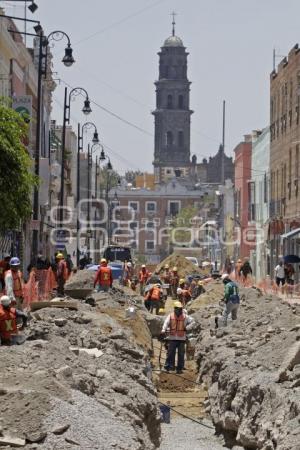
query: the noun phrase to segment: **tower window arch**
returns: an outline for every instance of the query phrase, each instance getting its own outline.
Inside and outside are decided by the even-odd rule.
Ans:
[[[183,131],[179,131],[178,134],[178,145],[179,147],[183,147],[184,145],[184,135]]]
[[[166,143],[167,147],[172,147],[173,143],[173,133],[170,131],[169,130],[166,134]]]
[[[184,100],[183,95],[179,95],[178,100],[178,107],[179,109],[183,109],[184,107]]]
[[[169,109],[173,109],[173,97],[170,93],[167,97],[167,108]]]

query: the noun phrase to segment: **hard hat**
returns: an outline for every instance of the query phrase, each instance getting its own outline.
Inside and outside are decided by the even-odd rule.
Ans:
[[[11,265],[9,266],[18,266],[20,265],[20,261],[18,257],[12,257],[10,260],[9,264]]]
[[[105,258],[101,258],[100,264],[101,263],[107,263],[107,260]]]
[[[239,263],[242,262],[241,258],[240,260],[239,258],[237,262]]]
[[[204,284],[203,281],[199,280],[198,282],[198,286],[202,286]]]
[[[179,282],[179,284],[181,284],[185,283],[185,279],[180,279]]]
[[[182,289],[181,288],[177,288],[177,292],[176,290],[177,294],[181,294],[182,293]]]
[[[174,266],[173,269],[173,271],[177,272],[176,271],[178,270],[176,266]]]
[[[177,301],[175,302],[174,303],[174,308],[183,308],[183,306],[181,302]]]
[[[165,266],[165,269],[169,269],[169,265],[167,263]]]
[[[11,304],[11,300],[9,296],[5,295],[3,296],[2,296],[0,300],[1,304],[1,305],[5,307],[10,305]]]
[[[144,268],[147,266],[144,264],[143,263],[141,267]]]
[[[130,263],[129,261],[127,264],[127,267],[131,267],[132,265],[131,261]]]
[[[156,283],[155,286],[157,287],[161,287],[160,283]]]
[[[222,273],[221,279],[224,280],[228,278],[229,278],[229,274],[225,273],[223,275]]]
[[[58,253],[56,256],[57,259],[63,259],[64,257],[62,253]]]

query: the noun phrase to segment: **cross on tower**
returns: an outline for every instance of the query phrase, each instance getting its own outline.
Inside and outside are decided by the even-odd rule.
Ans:
[[[171,14],[172,18],[173,18],[172,25],[172,35],[175,36],[175,24],[176,26],[175,18],[177,14],[177,13],[173,11]]]

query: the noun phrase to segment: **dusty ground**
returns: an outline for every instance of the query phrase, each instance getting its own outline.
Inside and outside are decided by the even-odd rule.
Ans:
[[[215,424],[224,434],[229,443],[237,443],[247,449],[280,450],[300,450],[300,306],[287,304],[275,296],[263,296],[256,288],[241,289],[242,299],[237,322],[230,322],[226,328],[214,329],[214,317],[221,312],[218,295],[211,293],[211,305],[206,297],[191,306],[195,314],[202,322],[202,331],[196,345],[196,356],[200,373],[199,380],[208,386],[210,404],[207,409],[210,413]]]
[[[169,256],[164,260],[157,266],[156,271],[160,271],[163,270],[164,266],[168,263],[171,271],[174,266],[178,267],[178,272],[180,277],[184,277],[190,274],[195,273],[202,275],[204,272],[199,268],[194,265],[188,260],[183,256],[178,254],[173,254]]]

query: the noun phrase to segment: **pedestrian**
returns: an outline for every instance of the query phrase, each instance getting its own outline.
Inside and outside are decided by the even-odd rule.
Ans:
[[[131,286],[131,281],[134,274],[134,270],[131,262],[130,261],[126,263],[125,263],[124,267],[123,276],[123,282],[124,286],[132,287]]]
[[[240,303],[239,291],[237,284],[230,279],[229,274],[223,274],[221,278],[225,286],[224,295],[225,306],[222,319],[224,327],[228,325],[227,324],[228,317],[231,313],[232,320],[237,320],[237,314]],[[217,329],[219,325],[218,320],[218,316],[215,319]]]
[[[177,301],[174,304],[174,312],[168,315],[163,325],[162,330],[162,336],[165,337],[168,342],[168,348],[166,361],[164,366],[166,371],[175,370],[176,349],[178,353],[177,358],[176,373],[181,374],[184,368],[185,360],[186,329],[188,324],[192,323],[193,319],[186,314],[183,310],[183,306],[181,302]]]
[[[112,271],[111,267],[108,266],[106,258],[102,258],[100,262],[100,266],[96,274],[94,281],[94,288],[96,288],[97,292],[103,291],[106,292],[112,287],[113,281]]]
[[[156,315],[158,315],[160,307],[163,306],[161,302],[163,294],[162,290],[161,285],[157,283],[157,284],[153,285],[149,291],[147,293],[145,300],[145,305],[146,307],[149,311],[151,314],[155,310]]]
[[[286,280],[289,285],[294,285],[295,277],[295,270],[292,264],[291,263],[287,263],[285,269],[285,276]]]
[[[240,259],[238,259],[235,265],[235,280],[239,280],[241,276],[241,268],[243,264],[242,265],[242,260]]]
[[[242,277],[242,282],[243,280],[244,285],[246,285],[248,280],[248,277],[252,275],[252,269],[250,264],[247,258],[245,258],[245,260],[242,266],[241,265],[240,273]]]
[[[13,337],[18,334],[17,321],[18,319],[22,320],[22,329],[27,326],[27,322],[28,318],[26,313],[13,307],[11,298],[7,295],[5,295],[0,298],[0,345],[11,345],[13,342]]]
[[[21,310],[23,305],[24,295],[23,289],[24,285],[23,275],[20,269],[20,261],[18,257],[12,257],[9,263],[10,269],[5,272],[5,289],[6,295],[12,300],[12,305],[17,307],[18,310]]]
[[[1,287],[0,289],[3,290],[5,289],[5,272],[9,270],[9,263],[10,259],[11,259],[9,254],[5,254],[3,259],[0,262],[0,283]]]
[[[67,267],[68,277],[69,278],[72,272],[72,270],[74,266],[72,259],[70,254],[67,254],[67,258],[65,259]]]
[[[275,281],[278,287],[281,285],[282,286],[284,286],[286,281],[286,278],[284,266],[282,261],[279,261],[278,265],[275,267],[274,271],[275,277]]]
[[[223,271],[223,273],[227,273],[230,274],[232,272],[233,268],[232,261],[231,263],[231,259],[228,255],[225,260]]]
[[[140,293],[142,295],[144,294],[144,290],[147,282],[150,277],[150,274],[148,270],[147,269],[145,264],[144,263],[141,267],[141,269],[139,272]]]
[[[68,271],[66,262],[62,253],[58,253],[56,256],[57,264],[56,279],[57,277],[57,291],[58,297],[63,297],[64,295],[64,287],[66,282],[68,278]]]

